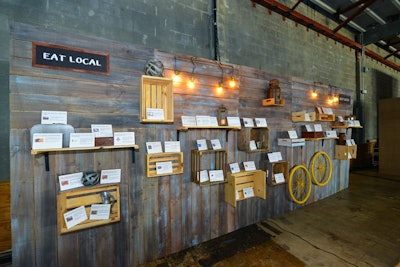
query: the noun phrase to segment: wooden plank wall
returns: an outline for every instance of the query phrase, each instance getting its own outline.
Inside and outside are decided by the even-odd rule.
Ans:
[[[10,111],[11,205],[13,244],[13,266],[135,266],[225,234],[236,229],[297,208],[289,198],[285,184],[267,188],[267,200],[256,198],[240,201],[235,209],[224,201],[224,185],[201,187],[191,182],[190,171],[190,151],[195,148],[195,140],[201,138],[211,139],[218,138],[228,152],[228,162],[241,162],[253,159],[259,168],[263,168],[266,160],[266,153],[248,153],[237,150],[238,133],[230,130],[226,141],[224,130],[196,130],[180,133],[179,137],[184,155],[184,174],[152,178],[146,178],[145,141],[158,141],[177,140],[177,129],[182,115],[216,115],[218,106],[224,104],[228,109],[228,116],[253,117],[266,117],[269,127],[271,151],[281,151],[285,159],[292,159],[291,165],[302,163],[307,165],[313,153],[324,149],[333,159],[334,141],[307,142],[307,147],[292,149],[277,147],[277,138],[285,131],[293,128],[299,131],[301,124],[291,122],[291,111],[313,110],[316,105],[324,105],[322,97],[314,102],[309,100],[308,94],[310,82],[242,66],[222,66],[225,75],[234,72],[239,82],[239,89],[226,89],[221,96],[214,90],[221,78],[221,68],[215,62],[202,59],[195,59],[196,88],[190,91],[184,83],[174,85],[175,122],[171,124],[140,124],[139,97],[140,79],[147,59],[157,58],[163,61],[166,67],[165,76],[171,76],[175,65],[185,80],[190,77],[193,66],[191,60],[174,60],[174,55],[128,44],[76,35],[71,33],[60,33],[17,23],[12,30],[12,43],[10,77]],[[57,233],[56,202],[58,175],[80,171],[90,171],[121,167],[122,179],[120,186],[121,202],[121,221],[113,224],[61,235]],[[40,122],[41,110],[68,110],[68,122],[81,132],[89,132],[91,124],[113,124],[114,130],[130,130],[136,133],[136,142],[140,148],[135,154],[135,163],[132,163],[132,152],[128,149],[97,152],[50,153],[50,172],[45,172],[43,155],[30,156],[29,128]],[[37,41],[110,53],[110,75],[97,75],[32,67],[31,41]],[[332,181],[324,188],[314,187],[309,203],[328,196],[348,186],[348,161],[333,160],[334,169]],[[273,78],[280,80],[283,94],[287,104],[283,107],[261,107],[261,100],[265,98],[268,81]],[[335,107],[333,111],[344,114],[351,112],[352,105]],[[336,89],[341,92],[352,95],[352,90]],[[320,90],[328,93],[328,88],[321,86]]]
[[[0,252],[3,252],[11,249],[11,230],[10,207],[10,182],[6,181],[8,182],[0,182]]]

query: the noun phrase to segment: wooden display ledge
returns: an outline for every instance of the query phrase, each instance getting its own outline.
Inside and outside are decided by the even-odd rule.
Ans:
[[[332,140],[330,139],[335,140],[340,138],[338,137],[323,137],[319,138],[303,138],[307,141],[311,141],[326,140]]]
[[[339,125],[337,126],[331,126],[332,129],[341,129],[356,128],[363,128],[363,126],[349,126],[343,125]]]
[[[177,139],[179,142],[179,133],[182,131],[188,131],[191,129],[198,129],[203,130],[201,129],[219,130],[228,130],[226,131],[233,130],[241,130],[241,126],[179,126],[181,127],[177,127]],[[228,141],[228,132],[226,132],[226,141]]]
[[[147,154],[146,160],[147,172],[147,177],[155,177],[173,175],[178,174],[182,174],[183,172],[183,152],[165,152],[161,153]],[[171,162],[172,168],[172,172],[170,173],[165,173],[161,174],[157,173],[157,162],[169,162],[167,161]]]

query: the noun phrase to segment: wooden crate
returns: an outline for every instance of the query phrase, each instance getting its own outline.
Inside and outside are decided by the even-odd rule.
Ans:
[[[278,173],[283,173],[283,175],[285,179],[285,184],[289,178],[289,162],[287,161],[280,161],[278,162],[268,162],[266,168],[268,171],[268,178],[267,180],[268,184],[272,185],[276,185],[281,183],[276,183],[275,180],[274,175]]]
[[[300,111],[298,112],[292,112],[292,121],[295,122],[305,122],[309,121],[310,122],[315,121],[316,117],[316,112],[310,112]]]
[[[108,185],[106,186],[98,186],[62,192],[57,195],[57,213],[58,227],[59,233],[66,233],[70,232],[94,227],[120,221],[120,200],[119,185]],[[90,210],[92,204],[102,204],[102,199],[100,193],[104,191],[108,191],[114,197],[116,201],[112,204],[109,219],[105,220],[92,220],[88,219],[75,226],[68,229],[65,222],[64,218],[64,214],[69,211],[84,205],[86,211],[87,217],[90,218]]]
[[[257,170],[253,171],[242,171],[239,173],[227,173],[227,182],[225,185],[225,201],[234,207],[236,207],[237,201],[240,201],[246,199],[243,193],[243,189],[246,188],[252,187],[254,192],[254,197],[258,197],[266,200],[266,172],[261,170]]]
[[[265,106],[284,106],[285,104],[285,100],[283,99],[281,99],[280,103],[275,103],[275,99],[273,98],[266,98],[268,99],[263,99],[262,101],[262,105]]]
[[[147,154],[147,177],[156,177],[170,175],[179,174],[183,173],[183,152],[165,152],[163,153]],[[157,167],[156,169],[157,162],[171,162],[172,164],[172,173],[166,174],[158,174],[157,171]]]
[[[317,115],[316,119],[319,121],[335,121],[335,115],[333,114],[325,114],[317,113]]]
[[[322,132],[302,132],[302,138],[322,138],[324,137],[324,133]]]
[[[141,79],[141,95],[140,104],[141,106],[140,111],[141,119],[140,117],[142,123],[174,123],[174,104],[173,87],[173,83],[172,79],[157,77],[143,75]],[[147,108],[158,109],[163,110],[164,115],[164,119],[158,119],[148,118],[147,113]]]
[[[357,145],[352,146],[342,145],[336,145],[335,148],[335,159],[344,160],[355,159],[357,156]]]
[[[269,129],[265,127],[254,128],[252,127],[245,127],[240,130],[238,138],[238,149],[244,151],[251,152],[268,151],[269,147]],[[256,150],[250,150],[250,141],[253,140],[257,142],[261,142],[261,147]]]
[[[191,150],[191,173],[192,181],[200,185],[209,185],[221,183],[225,183],[226,181],[227,154],[225,150]],[[200,182],[200,170],[222,170],[224,174],[224,181],[218,182]]]

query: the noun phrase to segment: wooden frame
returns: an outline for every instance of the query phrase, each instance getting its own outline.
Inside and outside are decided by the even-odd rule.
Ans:
[[[344,145],[336,145],[335,148],[335,159],[344,160],[355,159],[357,156],[357,145],[350,146]],[[350,154],[350,158],[349,156]]]
[[[191,171],[192,181],[200,185],[209,185],[222,183],[226,183],[226,174],[227,154],[225,150],[192,150],[191,155]],[[224,173],[224,180],[219,182],[200,182],[200,170],[222,170]],[[207,155],[213,157],[206,161],[202,156]],[[204,163],[207,162],[208,164]]]
[[[147,177],[155,177],[179,174],[183,173],[183,152],[163,152],[165,153],[161,153],[147,154],[146,160],[147,159],[146,163]],[[157,174],[157,170],[156,165],[157,162],[166,162],[171,160],[172,164],[172,173],[168,174]]]
[[[268,151],[269,147],[269,129],[266,127],[245,127],[240,130],[238,140],[238,149],[242,151],[251,152],[264,152]],[[250,142],[251,140],[255,140],[257,142],[261,142],[261,148],[259,148],[255,150],[250,150]]]
[[[289,162],[287,161],[280,161],[278,162],[268,162],[267,164],[268,176],[269,176],[267,180],[269,185],[277,185],[287,183],[287,181],[289,178]],[[276,183],[275,181],[274,174],[278,174],[276,173],[283,173],[284,179],[285,177],[285,182],[283,183]]]

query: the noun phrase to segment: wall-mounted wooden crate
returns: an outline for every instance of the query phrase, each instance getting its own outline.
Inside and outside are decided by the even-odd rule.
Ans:
[[[120,200],[119,185],[108,185],[106,186],[98,186],[62,192],[57,195],[57,216],[59,233],[65,233],[84,229],[112,223],[120,221]],[[86,211],[87,217],[90,218],[90,210],[92,204],[102,204],[102,199],[100,193],[106,191],[107,191],[114,197],[115,201],[111,206],[109,219],[103,220],[86,220],[68,229],[65,222],[64,217],[65,213],[81,206],[84,206]]]
[[[222,183],[226,183],[226,172],[227,158],[227,154],[225,150],[192,150],[191,155],[191,171],[192,181],[200,185],[208,185]],[[222,170],[224,174],[224,180],[219,182],[200,182],[200,170]]]
[[[268,184],[273,185],[282,184],[280,183],[276,183],[275,178],[275,174],[282,173],[284,177],[285,181],[284,183],[286,183],[289,178],[289,165],[288,161],[281,161],[277,162],[267,162],[267,164],[266,168],[268,171],[268,180],[267,178]]]
[[[143,75],[141,79],[141,97],[140,101],[141,109],[140,107],[141,121],[143,123],[174,123],[174,104],[173,87],[173,83],[172,79],[157,77]],[[164,115],[163,119],[151,117],[147,114],[148,109],[155,109],[159,111],[163,110],[162,111]]]
[[[295,122],[311,122],[315,121],[316,117],[316,112],[311,112],[299,111],[297,112],[292,112],[292,121]]]
[[[344,145],[336,145],[335,148],[335,159],[344,160],[355,159],[357,156],[357,145],[350,146]]]
[[[238,149],[243,151],[252,152],[268,151],[269,147],[269,129],[265,127],[245,127],[240,130],[238,138]],[[258,142],[260,142],[261,147],[256,150],[250,150],[250,141],[253,140],[257,143]]]
[[[147,177],[154,177],[170,175],[179,174],[183,173],[183,152],[163,152],[165,153],[161,153],[147,154]],[[172,172],[170,173],[163,173],[161,174],[157,172],[157,163],[159,163],[160,162],[171,162],[172,168]]]
[[[238,173],[227,173],[227,182],[225,185],[225,201],[236,208],[236,202],[246,199],[246,198],[243,192],[243,189],[251,187],[254,193],[254,197],[258,197],[266,200],[266,172],[261,170],[257,170],[253,171],[242,171]]]
[[[262,100],[262,105],[265,106],[284,106],[285,104],[285,100],[283,99],[280,100],[280,103],[276,103],[274,98],[267,98]]]
[[[327,114],[317,113],[317,115],[316,119],[319,121],[335,121],[335,115],[333,114]]]

